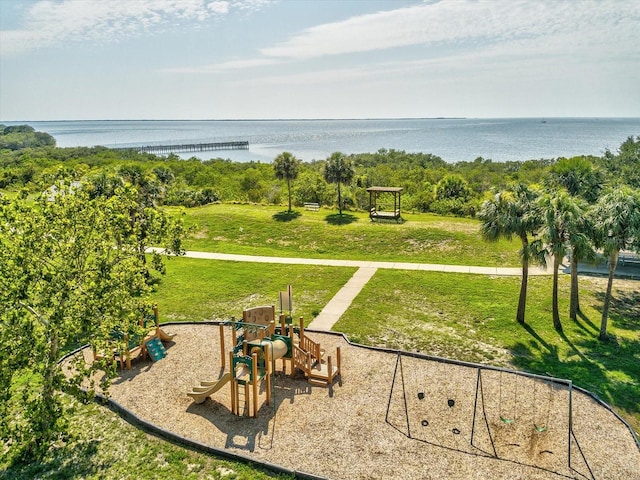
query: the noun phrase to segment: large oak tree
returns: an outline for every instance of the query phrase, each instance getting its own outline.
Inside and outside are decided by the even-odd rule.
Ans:
[[[139,252],[141,238],[154,245],[166,245],[171,253],[181,253],[182,226],[154,207],[146,206],[146,214],[131,222],[131,211],[140,212],[139,195],[134,186],[118,188],[113,196],[91,196],[80,186],[67,184],[48,191],[34,201],[21,194],[17,199],[0,198],[0,346],[0,433],[19,454],[28,456],[41,454],[64,430],[64,409],[59,393],[64,390],[78,392],[79,382],[98,365],[85,366],[78,364],[75,372],[63,372],[58,360],[74,346],[83,344],[93,335],[107,341],[112,330],[136,331],[148,290],[148,267],[162,263],[157,260],[148,265],[142,261]]]

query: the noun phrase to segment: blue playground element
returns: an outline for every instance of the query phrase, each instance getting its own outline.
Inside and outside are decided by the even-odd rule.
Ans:
[[[159,338],[156,337],[149,340],[145,343],[146,348],[152,360],[155,362],[162,359],[166,357],[167,353],[165,348]]]

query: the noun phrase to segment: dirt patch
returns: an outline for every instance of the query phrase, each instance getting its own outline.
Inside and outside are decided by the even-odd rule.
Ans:
[[[453,222],[439,221],[429,222],[428,224],[429,228],[435,228],[451,232],[461,232],[469,234],[478,234],[480,230],[480,225],[472,223]]]

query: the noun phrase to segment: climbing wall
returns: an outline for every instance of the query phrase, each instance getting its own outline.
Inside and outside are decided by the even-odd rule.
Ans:
[[[275,320],[275,306],[263,306],[261,307],[256,307],[249,309],[243,311],[243,322],[251,324],[262,325],[268,325]],[[250,341],[258,337],[258,331],[249,327],[245,328],[245,338]]]

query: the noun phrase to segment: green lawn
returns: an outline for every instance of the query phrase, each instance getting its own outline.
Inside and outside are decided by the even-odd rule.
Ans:
[[[195,226],[195,231],[186,244],[186,249],[227,253],[289,257],[346,259],[491,266],[518,266],[519,258],[517,254],[518,242],[502,241],[490,244],[482,241],[479,232],[479,221],[467,218],[443,217],[427,214],[403,214],[406,220],[404,224],[371,222],[365,213],[346,212],[341,219],[334,210],[322,209],[318,212],[299,210],[296,214],[288,215],[278,206],[262,206],[217,204],[182,211],[186,224]]]
[[[108,409],[94,404],[84,405],[74,401],[73,406],[74,415],[70,422],[71,439],[61,441],[51,448],[45,460],[41,462],[7,466],[0,455],[0,478],[15,479],[42,479],[131,480],[146,479],[163,480],[186,479],[197,480],[224,479],[243,480],[290,479],[290,476],[281,476],[241,463],[222,460],[208,455],[183,448],[148,434],[129,424]]]
[[[279,312],[278,293],[286,290],[288,285],[292,285],[295,317],[302,316],[310,322],[355,272],[355,268],[254,263],[220,261],[184,258],[172,258],[167,263],[167,273],[158,287],[153,297],[158,304],[161,321],[182,321],[225,320],[233,316],[241,319],[243,309],[264,305],[275,305]]]

